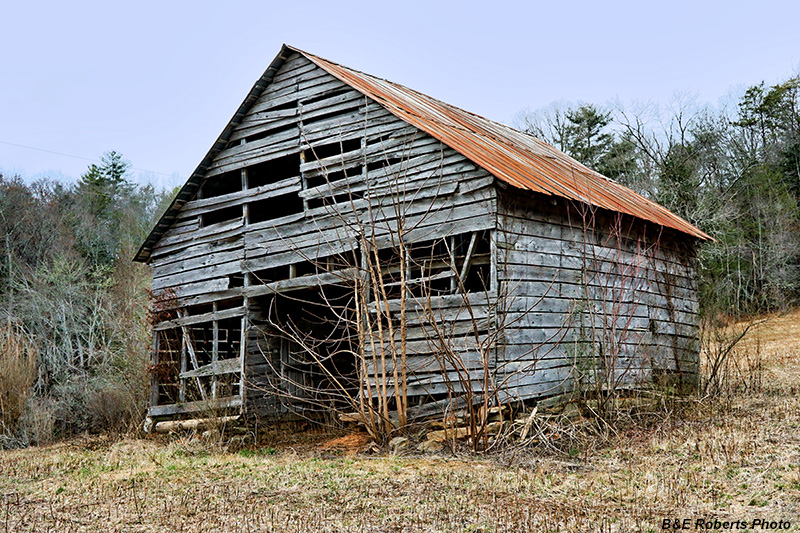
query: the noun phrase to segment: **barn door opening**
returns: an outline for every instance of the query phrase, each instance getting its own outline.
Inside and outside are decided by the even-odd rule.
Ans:
[[[261,398],[261,403],[283,413],[290,412],[313,418],[326,415],[346,404],[346,396],[357,392],[354,351],[356,339],[346,314],[352,307],[352,292],[344,288],[329,286],[320,286],[308,289],[296,290],[253,299],[253,307],[259,311],[253,314],[259,344],[256,349],[249,349],[248,368],[248,380],[256,391],[253,396]]]

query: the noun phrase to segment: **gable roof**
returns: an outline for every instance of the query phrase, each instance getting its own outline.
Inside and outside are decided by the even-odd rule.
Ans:
[[[375,101],[397,117],[425,132],[456,151],[503,182],[516,188],[582,202],[601,208],[626,214],[674,229],[700,239],[709,240],[710,236],[665,208],[585,166],[543,141],[502,124],[471,113],[398,84],[357,71],[284,44],[280,52],[256,83],[214,144],[155,226],[133,259],[146,262],[152,248],[172,223],[183,204],[192,199],[200,186],[204,175],[216,156],[225,148],[234,129],[242,120],[289,56],[297,52],[347,85]]]

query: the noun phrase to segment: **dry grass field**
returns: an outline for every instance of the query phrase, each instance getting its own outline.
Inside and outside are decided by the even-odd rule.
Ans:
[[[36,531],[219,532],[268,531],[414,532],[599,531],[661,531],[665,520],[690,520],[687,530],[723,529],[724,521],[737,521],[748,530],[800,530],[800,311],[761,322],[735,354],[727,392],[714,399],[670,400],[648,414],[623,417],[615,430],[581,419],[554,420],[548,427],[550,440],[559,445],[507,446],[503,451],[481,457],[462,453],[417,454],[368,451],[367,439],[359,434],[268,435],[242,449],[188,435],[148,439],[85,438],[47,447],[0,452],[0,532]],[[775,521],[762,528],[755,520]]]

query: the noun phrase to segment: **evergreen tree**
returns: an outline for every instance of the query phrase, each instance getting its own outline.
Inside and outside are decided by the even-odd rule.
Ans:
[[[565,115],[568,122],[564,130],[564,138],[561,143],[569,155],[590,168],[597,169],[600,165],[602,159],[609,151],[614,143],[614,134],[605,131],[611,121],[611,113],[600,111],[591,104],[566,111]]]

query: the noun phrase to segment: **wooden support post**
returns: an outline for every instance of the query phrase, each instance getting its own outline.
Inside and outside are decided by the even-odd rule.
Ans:
[[[301,183],[301,190],[305,190],[308,188],[306,179],[304,171],[300,171]],[[301,168],[306,161],[306,153],[304,150],[299,153],[300,164]],[[303,197],[303,205],[304,211],[308,211],[308,199],[305,197]]]
[[[179,376],[188,370],[187,359],[188,352],[186,344],[187,344],[187,338],[182,329],[180,330],[181,336],[180,368],[180,372]],[[179,378],[179,402],[186,402],[186,378]]]
[[[245,191],[249,188],[248,179],[248,172],[246,168],[241,169],[242,190]],[[243,213],[242,211],[243,218],[243,222],[245,225],[249,225],[249,203],[245,201],[242,205]]]
[[[463,265],[460,274],[460,279],[462,284],[465,283],[466,278],[476,243],[478,232],[473,232],[471,236],[470,242],[467,250],[465,256]]]
[[[240,408],[240,413],[244,415],[246,408],[245,402],[246,392],[246,372],[247,346],[250,321],[250,304],[249,297],[243,296],[244,315],[241,320],[240,345],[239,361],[240,365],[239,394],[242,400]],[[250,286],[250,274],[245,272],[243,292]]]
[[[219,321],[215,318],[212,322],[213,326],[212,349],[211,359],[212,365],[218,361],[219,349]],[[216,400],[217,394],[218,376],[215,374],[211,376],[211,397]],[[218,313],[218,304],[215,300],[212,305],[214,314]]]
[[[158,393],[158,381],[156,378],[155,373],[151,373],[150,378],[150,383],[151,387],[150,394],[150,405],[153,406],[158,405],[159,394]],[[159,351],[159,332],[154,332],[153,341],[153,345],[151,357],[151,364],[154,368],[159,363],[159,359],[158,355]]]
[[[448,248],[452,265],[452,273],[450,277],[450,293],[456,293],[458,286],[456,276],[458,272],[456,264],[455,251],[455,238],[452,236],[448,237],[447,236]],[[423,277],[425,274],[423,271]]]
[[[496,291],[499,295],[498,278],[498,264],[499,260],[498,253],[496,229],[489,232],[490,244],[490,283],[489,290]]]

